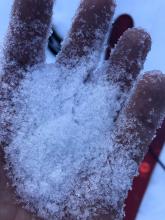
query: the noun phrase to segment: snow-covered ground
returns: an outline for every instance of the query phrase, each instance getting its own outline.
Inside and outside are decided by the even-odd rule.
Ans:
[[[144,69],[146,70],[159,69],[165,72],[164,51],[164,45],[165,33],[164,29],[165,13],[164,15],[165,1],[163,0],[144,0],[124,0],[117,0],[117,4],[118,6],[116,12],[115,17],[122,13],[128,13],[132,15],[135,21],[136,26],[145,28],[151,35],[153,42],[152,50],[149,55],[146,63]],[[165,192],[164,186],[165,178],[165,174],[163,170],[157,165],[152,177],[150,184],[146,193],[139,212],[138,216],[136,220],[163,220],[165,215],[165,202],[164,204]],[[64,0],[57,0],[55,5],[54,12],[53,21],[59,32],[63,36],[65,36],[71,24],[71,20],[78,5],[80,0],[74,0],[70,1]],[[13,0],[7,0],[3,1],[0,1],[0,44],[2,41],[7,28],[11,6]],[[55,58],[48,53],[48,62],[54,61],[52,60]],[[165,161],[165,148],[161,155],[162,161]]]

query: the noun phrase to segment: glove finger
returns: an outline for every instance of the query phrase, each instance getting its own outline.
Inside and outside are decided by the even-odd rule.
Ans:
[[[112,135],[113,144],[113,148],[109,154],[109,163],[112,168],[112,173],[111,178],[113,191],[115,198],[123,204],[128,192],[131,188],[134,176],[136,176],[138,172],[138,168],[146,153],[149,145],[154,137],[156,132],[156,129],[160,127],[162,122],[165,115],[165,76],[159,72],[154,71],[154,72],[147,73],[140,79],[138,81],[134,88],[128,101],[117,119],[115,129]],[[122,213],[121,212],[120,206],[117,206],[115,209],[118,214]]]
[[[3,67],[4,73],[9,75],[8,78],[9,78],[11,74],[16,74],[19,79],[20,77],[17,70],[21,69],[26,70],[30,67],[39,63],[43,62],[45,58],[45,49],[47,42],[47,37],[51,20],[51,17],[53,8],[53,4],[54,0],[42,0],[38,1],[28,0],[29,1],[21,0],[15,0],[13,6],[8,30],[4,50],[4,63]]]
[[[124,149],[122,150],[129,153],[131,159],[135,160],[139,164],[142,160],[144,156],[148,149],[148,147],[154,137],[156,131],[161,125],[165,116],[165,75],[157,71],[148,72],[143,75],[138,81],[134,88],[128,101],[120,114],[118,119],[116,123],[117,128],[115,134],[117,139],[117,143]]]
[[[125,92],[129,91],[133,84],[137,76],[142,68],[147,55],[151,47],[151,39],[148,33],[141,29],[131,28],[133,29],[128,29],[122,36],[119,40],[111,55],[107,65],[107,74],[109,79],[114,83],[120,86],[121,90]]]
[[[89,0],[83,0],[81,3],[71,29],[69,35],[66,39],[63,44],[62,50],[57,57],[57,62],[67,65],[72,67],[82,60],[79,58],[85,58],[88,62],[94,57],[98,58],[103,49],[104,40],[109,29],[111,19],[114,13],[115,4],[113,0],[93,0],[87,1]]]

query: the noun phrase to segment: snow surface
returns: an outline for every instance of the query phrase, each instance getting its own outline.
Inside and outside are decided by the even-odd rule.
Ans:
[[[127,0],[123,2],[122,0],[117,0],[118,6],[119,6],[115,15],[126,12],[132,14],[135,19],[136,25],[144,27],[150,32],[153,40],[153,48],[145,66],[145,70],[152,69],[158,69],[165,70],[164,60],[164,56],[163,45],[165,37],[165,32],[162,31],[162,27],[164,26],[163,21],[165,16],[164,14],[165,2],[161,0],[153,1],[151,6],[151,1],[147,0],[145,3],[141,0],[136,1],[132,4],[132,0]],[[164,209],[165,211],[164,203],[160,201],[163,200],[165,195],[162,193],[161,188],[163,191],[163,179],[159,178],[165,173],[161,173],[160,169],[157,167],[154,174],[149,188],[139,213],[138,220],[150,220],[154,219],[162,220],[164,216]],[[75,9],[78,4],[78,1],[73,1],[73,9],[70,2],[65,0],[61,0],[56,2],[56,10],[60,13],[56,13],[57,18],[56,22],[59,30],[62,35],[65,35],[70,25],[70,19],[73,15]],[[1,1],[0,4],[0,22],[4,22],[0,26],[0,41],[6,30],[8,21],[8,16],[12,0],[6,0],[5,3]],[[162,153],[162,159],[165,158]],[[66,20],[62,18],[66,16]],[[49,62],[51,59],[49,56]],[[158,208],[152,208],[156,206]],[[51,126],[51,124],[47,126]]]
[[[117,100],[120,95],[120,89],[116,86],[107,82],[104,77],[97,76],[97,70],[94,78],[99,81],[84,84],[84,74],[88,74],[85,60],[79,67],[70,70],[66,69],[57,69],[52,64],[30,73],[23,82],[21,88],[13,101],[16,107],[17,116],[13,118],[14,130],[19,130],[14,135],[14,139],[8,148],[6,148],[7,160],[12,167],[12,174],[14,177],[14,184],[19,195],[26,201],[36,210],[38,210],[38,214],[49,219],[54,215],[58,219],[62,219],[66,205],[67,211],[77,219],[86,219],[92,216],[100,206],[97,201],[105,207],[110,207],[118,208],[118,201],[124,198],[126,190],[129,189],[131,184],[129,176],[137,173],[137,164],[129,159],[124,155],[122,159],[116,161],[120,154],[120,151],[116,151],[110,138],[113,128],[114,122],[113,120],[119,107]],[[109,156],[113,164],[114,160],[115,167],[109,165]],[[121,219],[121,209],[117,219]],[[85,212],[81,211],[85,208]]]
[[[108,151],[113,150],[108,147],[110,140],[105,137],[109,137],[109,127],[113,122],[109,114],[114,115],[115,111],[109,108],[109,99],[115,101],[113,98],[114,93],[108,97],[109,91],[109,86],[100,85],[88,85],[84,86],[83,82],[85,69],[80,67],[71,71],[65,69],[61,71],[53,66],[49,65],[38,70],[29,75],[23,83],[19,94],[15,98],[14,103],[19,106],[19,115],[13,120],[16,128],[22,126],[10,146],[6,151],[12,165],[18,193],[36,209],[39,209],[39,214],[45,216],[50,219],[50,215],[55,214],[59,220],[63,218],[64,210],[67,205],[69,213],[73,214],[76,218],[80,217],[80,209],[83,195],[84,201],[93,197],[93,202],[99,197],[103,199],[102,188],[106,191],[111,190],[105,186],[109,184],[109,178],[111,171],[107,166],[103,166],[106,161]],[[91,215],[91,210],[86,209],[86,213],[81,214],[83,219]],[[100,181],[100,175],[104,175],[104,187]],[[89,178],[83,180],[87,171]],[[107,198],[107,205],[111,198]],[[86,201],[85,205],[89,205]]]

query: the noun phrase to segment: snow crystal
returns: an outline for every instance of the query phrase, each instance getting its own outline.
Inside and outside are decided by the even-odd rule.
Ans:
[[[121,86],[107,80],[107,65],[102,66],[98,63],[105,33],[109,25],[110,13],[106,12],[106,22],[100,25],[94,34],[96,39],[91,48],[87,44],[81,58],[76,56],[68,62],[68,54],[62,58],[62,67],[59,61],[60,54],[58,57],[57,65],[50,65],[37,67],[25,74],[25,77],[13,95],[11,90],[5,82],[2,82],[3,95],[7,94],[7,98],[1,100],[0,107],[5,108],[0,120],[2,129],[6,126],[6,122],[10,122],[10,139],[5,147],[5,151],[8,173],[18,194],[29,210],[36,211],[38,215],[47,219],[62,219],[68,216],[77,219],[90,219],[98,214],[99,209],[103,214],[107,214],[111,209],[117,212],[115,218],[118,220],[122,218],[123,214],[123,204],[127,191],[130,187],[132,179],[131,177],[136,174],[137,168],[136,162],[130,159],[130,152],[126,153],[114,144],[112,135],[114,128],[115,121],[122,106],[127,94],[124,94],[121,99]],[[64,53],[67,46],[72,38],[67,38],[63,46]],[[7,137],[5,128],[1,136],[2,141]],[[121,71],[121,69],[111,69],[111,74],[116,74],[116,71]],[[75,50],[71,50],[72,55],[77,55],[76,47]],[[25,45],[31,47],[35,42],[33,41]],[[97,48],[99,52],[94,52]],[[10,80],[10,84],[15,81]],[[9,95],[11,100],[7,100]],[[34,57],[37,51],[34,51]],[[80,38],[83,38],[80,33]],[[114,10],[112,6],[111,11]]]
[[[123,178],[128,175],[126,168],[136,165],[126,158],[125,152],[115,153],[113,162],[111,159],[111,168],[106,164],[102,165],[109,152],[112,151],[112,144],[109,138],[109,134],[113,127],[113,115],[120,106],[116,105],[116,99],[110,95],[109,91],[114,90],[113,95],[118,94],[118,89],[104,83],[91,85],[88,84],[82,85],[83,73],[81,79],[75,78],[80,72],[73,69],[74,74],[73,77],[68,75],[70,71],[67,70],[67,77],[63,71],[60,71],[51,66],[32,72],[23,83],[22,87],[13,100],[14,101],[17,114],[13,120],[13,126],[17,131],[11,144],[6,150],[8,164],[12,167],[12,171],[11,175],[16,186],[19,194],[31,209],[38,210],[38,214],[44,216],[50,220],[51,216],[56,216],[59,220],[63,215],[63,208],[68,207],[68,211],[77,218],[87,219],[88,216],[95,212],[96,208],[100,208],[99,204],[92,209],[92,201],[99,198],[103,205],[110,206],[112,201],[114,207],[120,195],[119,187],[124,189],[128,182],[129,178]],[[137,17],[138,23],[141,18],[144,27],[145,17],[149,16],[141,16],[141,6],[139,0],[133,8],[129,1],[120,1],[119,6],[126,11],[130,8],[130,13]],[[164,63],[163,56],[156,60],[157,53],[153,49],[152,54],[154,61],[149,63],[155,66],[157,61],[161,65],[161,60],[163,60],[161,69],[164,68]],[[156,20],[163,17],[160,16],[155,20],[152,9],[156,7],[148,7],[152,13],[150,13],[157,24],[152,26],[157,27],[159,22]],[[0,121],[5,117],[9,120],[10,112],[8,116],[7,111],[2,115]],[[160,52],[162,42],[160,39],[159,46],[155,45]],[[69,81],[64,84],[65,76]],[[143,14],[146,14],[146,10],[143,6]],[[7,89],[7,85],[3,85],[2,89]],[[68,10],[67,2],[64,1],[64,4]],[[60,16],[65,11],[60,9]],[[155,39],[156,30],[152,35]],[[138,3],[140,7],[140,10],[137,9]],[[68,18],[62,20],[68,22]],[[150,4],[149,0],[145,5]],[[159,31],[157,31],[159,38],[160,36]],[[149,26],[148,20],[146,25]],[[61,25],[61,29],[65,25]],[[112,180],[108,177],[112,176]],[[125,160],[122,156],[125,155]]]
[[[36,211],[38,215],[47,219],[62,219],[68,216],[77,219],[90,219],[98,214],[99,209],[103,215],[116,210],[116,215],[114,219],[122,219],[123,213],[123,205],[127,192],[131,185],[132,176],[136,174],[137,168],[137,163],[130,158],[131,152],[126,153],[113,142],[112,135],[114,130],[115,120],[128,94],[121,94],[121,86],[115,82],[108,81],[107,71],[108,65],[98,63],[96,67],[96,60],[98,60],[98,53],[92,52],[89,57],[79,59],[78,65],[74,65],[74,68],[62,65],[57,62],[56,66],[52,64],[44,66],[37,67],[25,74],[25,76],[14,95],[12,94],[10,103],[5,105],[5,110],[1,116],[1,123],[5,125],[6,120],[12,125],[9,144],[5,149],[8,173],[18,194],[29,210]],[[120,70],[111,68],[109,75],[120,74],[115,72]],[[2,88],[5,91],[10,90],[3,81]],[[2,137],[6,137],[5,131]]]
[[[110,180],[113,170],[108,161],[109,154],[113,151],[111,140],[110,138],[117,110],[120,110],[120,104],[117,100],[120,93],[120,89],[106,81],[103,73],[104,69],[97,69],[91,76],[90,80],[83,82],[89,72],[83,62],[79,67],[72,69],[58,68],[53,65],[42,66],[28,74],[28,75],[23,81],[18,91],[13,98],[14,107],[17,114],[12,118],[13,130],[15,131],[11,143],[5,150],[9,171],[9,173],[13,180],[13,184],[16,188],[17,192],[20,196],[32,210],[38,210],[38,214],[43,217],[50,219],[56,217],[61,220],[67,212],[78,219],[85,219],[96,214],[96,209],[100,207],[97,200],[106,211],[110,207],[117,207],[120,195],[119,191],[113,195],[112,190],[117,180]],[[121,176],[121,190],[124,187]],[[95,83],[91,80],[95,78]],[[119,166],[123,163],[120,161]]]

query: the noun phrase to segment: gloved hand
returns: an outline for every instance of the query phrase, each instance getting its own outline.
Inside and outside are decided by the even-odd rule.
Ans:
[[[42,218],[49,219],[108,219],[117,220],[122,219],[124,201],[131,186],[133,178],[137,173],[138,166],[147,151],[147,147],[153,139],[156,130],[160,125],[164,116],[165,104],[165,76],[157,71],[148,72],[143,75],[138,76],[151,45],[150,36],[142,29],[130,29],[124,33],[106,61],[103,61],[106,36],[109,31],[109,24],[114,12],[115,6],[112,0],[86,0],[82,1],[74,21],[69,35],[63,44],[62,51],[58,54],[55,64],[49,65],[44,65],[45,50],[52,12],[53,0],[15,0],[13,7],[12,15],[4,49],[3,71],[1,77],[1,129],[0,192],[1,196],[0,203],[0,219],[9,220],[37,219],[29,211]],[[6,173],[8,174],[9,180],[7,180]],[[24,206],[28,211],[23,210]]]

